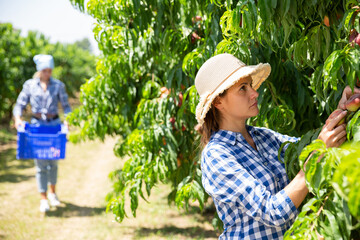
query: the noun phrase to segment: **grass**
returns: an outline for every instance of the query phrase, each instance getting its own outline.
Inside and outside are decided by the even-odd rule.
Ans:
[[[169,239],[173,240],[194,239],[218,239],[209,221],[213,218],[213,213],[201,215],[198,206],[193,206],[188,213],[178,210],[173,206],[169,206],[167,202],[167,195],[170,191],[170,186],[162,184],[153,189],[148,203],[140,199],[136,218],[132,217],[129,209],[126,213],[130,216],[121,223],[115,222],[112,214],[105,211],[106,207],[105,196],[111,189],[111,183],[108,178],[108,174],[115,169],[121,168],[125,160],[116,158],[113,153],[114,139],[108,139],[104,142],[96,141],[82,143],[75,145],[69,142],[67,146],[66,159],[59,162],[59,172],[57,188],[58,196],[62,202],[61,206],[52,209],[44,215],[39,212],[39,196],[36,187],[34,160],[16,160],[16,129],[1,124],[0,129],[0,240],[31,239],[52,239],[56,240],[69,239],[141,239]],[[72,107],[80,105],[78,99],[69,99]],[[30,121],[30,111],[26,111],[29,113],[24,115],[24,120]],[[60,115],[63,120],[63,115],[60,107]]]
[[[121,223],[115,222],[112,214],[105,212],[106,205],[105,196],[111,189],[111,183],[107,176],[113,170],[122,166],[125,161],[115,157],[112,150],[115,140],[109,138],[103,143],[97,141],[81,143],[76,145],[68,143],[67,148],[67,158],[59,162],[59,175],[57,189],[62,205],[53,209],[45,215],[39,213],[39,195],[36,188],[34,161],[30,160],[15,160],[15,146],[1,151],[0,156],[2,167],[0,167],[0,239],[52,239],[56,240],[67,239],[176,239],[180,240],[187,239],[218,239],[208,221],[212,218],[213,214],[203,215],[199,213],[199,209],[195,205],[191,208],[190,213],[179,211],[173,206],[167,205],[167,195],[170,191],[170,186],[162,184],[153,189],[148,203],[143,200],[140,200],[136,218],[132,217],[129,210],[129,217]]]
[[[14,129],[9,128],[9,127],[4,125],[0,125],[0,145],[9,144],[7,143],[15,142],[16,140],[16,130]]]

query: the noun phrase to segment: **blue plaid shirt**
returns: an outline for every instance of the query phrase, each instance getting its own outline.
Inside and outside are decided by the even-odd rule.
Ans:
[[[213,133],[209,142],[203,150],[201,159],[202,177],[202,183],[207,193],[213,198],[218,214],[224,225],[224,231],[218,239],[282,239],[285,232],[291,225],[298,213],[295,206],[283,189],[289,182],[284,165],[278,161],[278,151],[282,143],[286,141],[297,142],[298,138],[283,135],[269,129],[246,126],[257,147],[258,152],[251,147],[240,133],[222,130]],[[285,147],[280,156],[284,157]]]
[[[22,90],[19,95],[15,106],[13,110],[13,116],[21,116],[23,110],[30,101],[32,111],[33,113],[56,114],[58,113],[58,102],[60,101],[64,111],[65,115],[72,111],[68,102],[68,96],[66,92],[64,83],[56,79],[50,78],[50,81],[46,91],[43,90],[40,84],[40,78],[30,79],[25,82]]]

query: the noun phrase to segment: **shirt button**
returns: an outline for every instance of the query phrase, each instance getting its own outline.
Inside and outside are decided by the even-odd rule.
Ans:
[[[265,162],[264,165],[267,166],[268,164],[268,162]]]
[[[279,180],[278,176],[275,180],[278,182],[279,182],[280,178]]]

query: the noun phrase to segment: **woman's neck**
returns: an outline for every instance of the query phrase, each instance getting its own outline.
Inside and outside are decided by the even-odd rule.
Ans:
[[[49,77],[48,79],[42,78],[40,76],[40,81],[44,83],[49,83],[50,79]]]
[[[256,151],[258,151],[255,143],[253,139],[246,129],[246,118],[245,120],[229,121],[223,121],[223,124],[220,123],[220,129],[225,130],[242,133],[241,134],[250,146]]]
[[[241,133],[244,137],[247,137],[249,135],[246,128],[246,119],[243,119],[235,121],[231,121],[224,119],[223,120],[219,125],[220,125],[219,128],[223,130],[229,130],[227,131],[237,132]]]

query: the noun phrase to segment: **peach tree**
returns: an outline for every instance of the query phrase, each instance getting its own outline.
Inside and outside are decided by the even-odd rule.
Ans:
[[[231,53],[249,65],[267,61],[272,67],[272,72],[268,80],[261,86],[259,99],[260,115],[249,120],[249,124],[268,127],[285,134],[302,137],[300,142],[289,145],[283,158],[279,158],[285,165],[290,179],[299,170],[309,153],[315,151],[306,168],[307,184],[311,193],[292,228],[288,232],[285,238],[323,238],[348,239],[357,237],[360,217],[359,169],[360,161],[357,142],[359,138],[360,112],[355,110],[348,118],[348,145],[337,149],[327,149],[322,142],[316,140],[319,130],[331,112],[336,109],[343,90],[346,85],[354,88],[359,77],[360,43],[359,2],[354,0],[330,1],[253,0],[227,1],[214,0],[132,1],[89,0],[85,7],[84,0],[71,0],[74,6],[94,17],[97,21],[93,31],[102,55],[97,64],[96,75],[81,87],[81,100],[83,104],[69,118],[70,123],[81,128],[70,137],[74,141],[97,138],[104,139],[107,135],[119,137],[114,151],[118,157],[129,157],[123,167],[112,172],[113,190],[108,197],[108,210],[113,212],[117,221],[121,222],[126,216],[126,198],[130,199],[130,210],[135,217],[140,198],[146,200],[158,182],[171,184],[168,200],[180,208],[188,208],[191,201],[197,201],[202,210],[209,197],[202,187],[201,180],[199,136],[195,129],[196,123],[194,113],[198,98],[194,84],[194,77],[201,64],[215,54],[226,52]],[[315,159],[322,155],[324,160],[318,163]],[[214,217],[214,225],[221,222]]]
[[[45,35],[38,32],[29,31],[26,36],[22,36],[21,31],[15,28],[9,23],[0,23],[0,115],[0,124],[9,124],[12,118],[12,111],[17,98],[25,81],[32,78],[36,70],[33,60],[33,56],[40,53],[53,54],[55,62],[55,68],[53,72],[53,76],[63,81],[70,96],[73,96],[74,94],[85,81],[84,79],[89,77],[94,74],[95,57],[87,50],[79,48],[77,43],[71,44],[64,44],[59,42],[50,44],[50,40]]]

